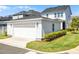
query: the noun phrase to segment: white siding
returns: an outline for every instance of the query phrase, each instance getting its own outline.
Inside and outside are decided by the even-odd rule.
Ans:
[[[48,21],[42,21],[42,30],[43,34],[49,33],[52,32],[52,22]]]
[[[51,12],[43,14],[42,15],[43,17],[47,17],[46,14],[48,14],[48,18],[55,19],[60,19],[65,20],[66,19],[65,14],[65,12],[59,11],[55,12]],[[63,13],[63,17],[55,17],[54,13],[55,14],[56,13]]]
[[[41,20],[38,24],[38,26],[36,21],[36,27],[35,25],[36,29],[36,36],[37,40],[41,39],[42,37],[42,25]]]
[[[46,21],[42,21],[42,33],[44,34],[53,32],[52,28],[52,24],[54,24],[54,31],[58,31],[61,30],[61,22],[54,22]]]
[[[13,16],[12,19],[18,19],[18,16]]]
[[[23,17],[23,15],[17,15],[15,16],[11,17],[14,19],[24,18]]]
[[[7,34],[10,36],[14,35],[13,34],[13,24],[9,24],[11,23],[7,24]]]
[[[18,18],[23,18],[23,15],[19,15]]]
[[[62,11],[50,12],[42,14],[43,17],[47,17],[46,14],[48,14],[48,18],[55,19],[60,19],[65,21],[66,23],[66,28],[68,28],[72,20],[71,19],[71,14],[69,8],[65,9],[67,10]],[[63,13],[63,17],[55,17],[55,13]]]
[[[61,30],[61,23],[59,22],[53,23],[55,24],[54,28],[55,26],[55,31],[57,31]]]
[[[66,28],[68,28],[72,20],[71,18],[71,14],[69,9],[68,7],[65,11],[66,21]]]

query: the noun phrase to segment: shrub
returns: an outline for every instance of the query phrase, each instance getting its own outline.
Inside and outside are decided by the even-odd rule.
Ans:
[[[3,32],[5,33],[2,33],[2,35],[7,36],[7,32]]]
[[[69,29],[65,29],[68,31],[74,31],[74,28],[67,28]]]
[[[7,36],[7,32],[4,32],[4,35]]]
[[[66,34],[66,31],[64,30],[62,31],[54,32],[47,34],[44,35],[44,39],[42,40],[46,41],[50,41],[62,36]]]

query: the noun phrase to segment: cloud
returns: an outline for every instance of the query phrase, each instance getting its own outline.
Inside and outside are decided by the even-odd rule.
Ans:
[[[0,12],[1,12],[8,9],[8,6],[0,6]]]
[[[19,9],[26,10],[33,10],[35,9],[30,6],[18,6]]]

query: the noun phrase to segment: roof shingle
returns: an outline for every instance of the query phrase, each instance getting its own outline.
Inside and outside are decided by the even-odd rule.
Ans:
[[[70,6],[68,5],[65,5],[61,6],[48,8],[41,12],[43,13],[52,12],[59,11],[63,11],[68,7]]]

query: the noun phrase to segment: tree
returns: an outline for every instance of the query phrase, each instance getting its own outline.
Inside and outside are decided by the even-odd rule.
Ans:
[[[78,30],[79,26],[79,17],[77,16],[73,17],[72,20],[71,27],[75,29],[76,30]]]

